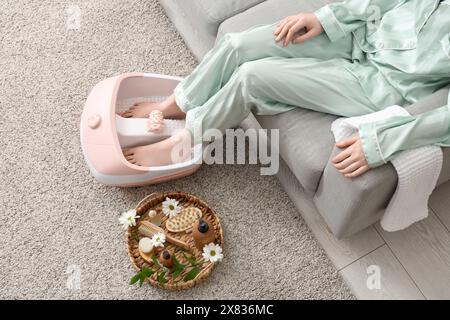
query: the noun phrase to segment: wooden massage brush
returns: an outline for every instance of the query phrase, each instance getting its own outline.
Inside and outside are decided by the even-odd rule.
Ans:
[[[163,229],[148,221],[142,221],[139,226],[138,229],[139,233],[140,233],[145,236],[151,238],[154,234],[159,233],[161,233],[165,235],[167,241],[173,244],[182,248],[187,251],[191,250],[189,246],[185,242],[173,237],[172,236],[167,234]]]

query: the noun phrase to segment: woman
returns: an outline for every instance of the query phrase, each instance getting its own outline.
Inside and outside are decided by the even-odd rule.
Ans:
[[[313,110],[348,117],[363,115],[381,110],[391,105],[413,103],[450,83],[450,0],[350,0],[343,3],[334,3],[323,7],[314,13],[301,13],[284,19],[276,24],[257,26],[241,33],[226,34],[206,56],[194,71],[178,85],[172,96],[162,103],[140,103],[122,114],[126,117],[147,117],[152,110],[160,110],[166,118],[186,118],[186,130],[159,143],[125,150],[124,154],[130,162],[143,166],[171,164],[171,150],[191,139],[196,129],[201,126],[203,131],[212,128],[222,130],[236,126],[252,112],[259,115],[271,115],[287,111],[299,106]],[[430,144],[450,147],[450,106],[443,106],[435,110],[415,116],[398,117],[361,125],[358,136],[336,143],[342,150],[332,161],[337,169],[347,177],[357,177],[372,168],[386,163],[399,151]]]

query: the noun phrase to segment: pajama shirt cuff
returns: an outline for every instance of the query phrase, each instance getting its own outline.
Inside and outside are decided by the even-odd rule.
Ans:
[[[328,5],[316,10],[315,14],[318,19],[331,42],[334,42],[347,36],[346,32],[344,31],[334,13]]]
[[[384,157],[381,151],[380,145],[378,140],[376,128],[376,124],[372,122],[370,123],[364,123],[359,125],[359,134],[360,138],[363,148],[365,157],[368,164],[371,168],[377,167],[382,165],[387,162]]]

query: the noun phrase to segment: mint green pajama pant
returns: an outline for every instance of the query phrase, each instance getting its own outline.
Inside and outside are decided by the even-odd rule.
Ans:
[[[200,124],[204,131],[211,128],[222,130],[236,126],[252,112],[258,115],[272,115],[288,111],[298,106],[317,111],[343,116],[356,116],[380,110],[382,106],[375,105],[368,98],[356,77],[345,68],[352,63],[352,40],[349,38],[333,44],[324,34],[302,44],[284,47],[274,41],[275,24],[258,26],[243,32],[225,34],[191,74],[180,83],[175,90],[176,103],[186,114],[186,127],[191,130]]]
[[[194,132],[204,132],[209,129],[218,129],[222,132],[226,129],[236,127],[252,112],[257,115],[272,115],[288,111],[298,106],[317,111],[347,117],[363,115],[377,111],[392,105],[405,103],[403,97],[386,82],[382,81],[377,68],[363,59],[364,53],[355,51],[355,47],[351,36],[334,43],[324,34],[298,45],[289,44],[287,48],[275,42],[273,32],[277,24],[257,26],[243,32],[225,34],[190,75],[180,82],[174,92],[177,104],[186,114],[186,128],[194,134],[194,140],[200,139]],[[381,150],[365,150],[369,164],[374,166],[382,163],[370,163]],[[356,66],[366,71],[366,79],[359,79],[350,70]],[[370,91],[360,83],[365,80],[370,84],[370,79],[375,79]],[[395,148],[405,147],[400,141],[396,147],[390,148],[392,153],[396,152]]]

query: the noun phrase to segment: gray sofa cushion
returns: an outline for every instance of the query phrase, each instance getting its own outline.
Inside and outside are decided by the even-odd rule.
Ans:
[[[316,0],[312,1],[296,0],[269,0],[252,8],[252,9],[232,17],[223,22],[220,27],[218,37],[219,37],[228,32],[236,32],[244,30],[258,24],[271,23],[275,22],[287,16],[296,14],[302,11],[307,12],[312,12],[325,5],[332,2],[338,2],[338,0]]]
[[[226,19],[266,0],[158,0],[166,11],[167,14],[177,28],[191,50],[199,60],[214,44],[219,26]]]
[[[211,25],[216,25],[214,35],[218,34],[217,33],[217,29],[220,23],[229,18],[239,13],[266,0],[221,0],[217,1],[205,0],[183,0],[184,4],[188,6],[192,10],[197,9],[204,17],[206,22]]]

